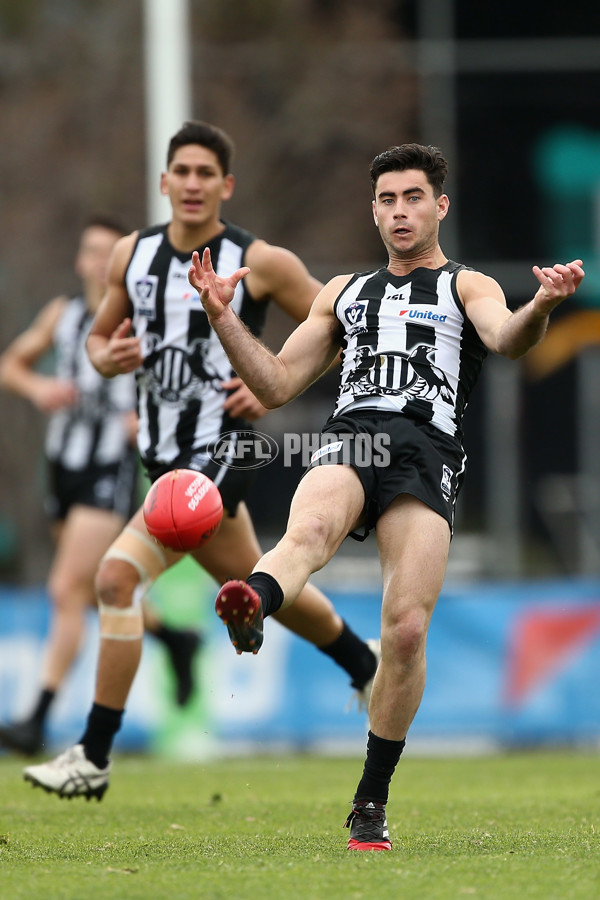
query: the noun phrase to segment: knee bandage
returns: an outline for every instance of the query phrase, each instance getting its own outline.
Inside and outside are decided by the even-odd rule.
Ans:
[[[103,556],[103,560],[114,559],[122,560],[132,565],[139,574],[140,582],[134,590],[131,605],[123,608],[116,607],[99,601],[100,633],[101,638],[125,641],[132,641],[141,639],[144,630],[141,603],[143,597],[152,583],[167,568],[167,560],[159,545],[142,533],[132,528],[126,528]]]

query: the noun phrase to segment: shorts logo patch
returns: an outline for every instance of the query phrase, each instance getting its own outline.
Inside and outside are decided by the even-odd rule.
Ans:
[[[450,500],[452,496],[452,484],[453,472],[445,463],[442,468],[442,477],[440,485],[443,494],[446,500]]]
[[[317,450],[312,454],[310,462],[313,463],[324,456],[326,454],[336,452],[340,450],[343,445],[343,441],[339,440],[337,441],[326,445],[322,447]]]

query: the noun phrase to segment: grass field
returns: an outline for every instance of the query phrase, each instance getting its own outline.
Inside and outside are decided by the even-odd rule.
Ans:
[[[407,900],[566,898],[600,898],[600,787],[598,757],[591,754],[533,753],[471,759],[405,758],[400,763],[387,808],[394,849],[391,853],[350,853],[345,849],[348,832],[342,827],[362,764],[359,760],[311,757],[255,758],[195,764],[118,756],[111,785],[103,801],[61,800],[21,781],[22,762],[0,758],[0,784],[3,810],[0,828],[0,900],[130,900],[146,898],[237,900],[350,900],[400,898]]]

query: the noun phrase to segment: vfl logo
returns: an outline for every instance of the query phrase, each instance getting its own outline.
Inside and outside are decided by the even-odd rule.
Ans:
[[[139,315],[149,318],[154,318],[156,306],[156,299],[158,283],[158,276],[154,275],[148,275],[143,278],[139,279],[135,282],[136,308]]]
[[[350,306],[345,309],[344,315],[349,325],[351,326],[353,333],[363,325],[365,314],[366,304],[354,301]]]

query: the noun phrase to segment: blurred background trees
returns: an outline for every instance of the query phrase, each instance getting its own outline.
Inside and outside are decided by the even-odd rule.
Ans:
[[[372,4],[351,0],[190,0],[194,116],[218,123],[233,135],[237,145],[235,194],[225,214],[266,239],[293,249],[320,279],[386,263],[370,213],[369,161],[385,146],[412,140],[440,145],[450,159],[452,213],[441,234],[446,252],[499,278],[513,307],[527,300],[536,287],[529,266],[582,254],[590,274],[588,292],[557,319],[584,308],[595,318],[600,300],[598,277],[600,154],[600,11],[575,1],[566,22],[563,9],[542,3],[487,5],[468,0],[377,0]],[[0,0],[0,194],[3,238],[0,247],[0,351],[52,296],[78,290],[71,264],[81,224],[92,209],[117,212],[131,228],[147,225],[142,0]],[[531,566],[570,568],[577,560],[561,560],[551,547],[556,538],[538,501],[540,479],[552,474],[573,475],[579,466],[575,392],[577,356],[592,331],[589,317],[581,330],[576,323],[558,335],[563,362],[519,374],[517,433],[522,503],[516,518],[533,550]],[[6,576],[32,582],[44,578],[48,557],[47,525],[43,515],[42,418],[16,398],[0,394],[0,542]],[[477,387],[466,423],[471,468],[460,512],[464,529],[485,531],[486,385]],[[291,407],[264,420],[265,431],[318,430],[330,410],[335,383],[330,376]],[[254,496],[256,520],[265,532],[278,532],[299,471],[277,471],[268,509],[262,500],[260,478]],[[277,347],[290,324],[273,314],[265,340]]]

